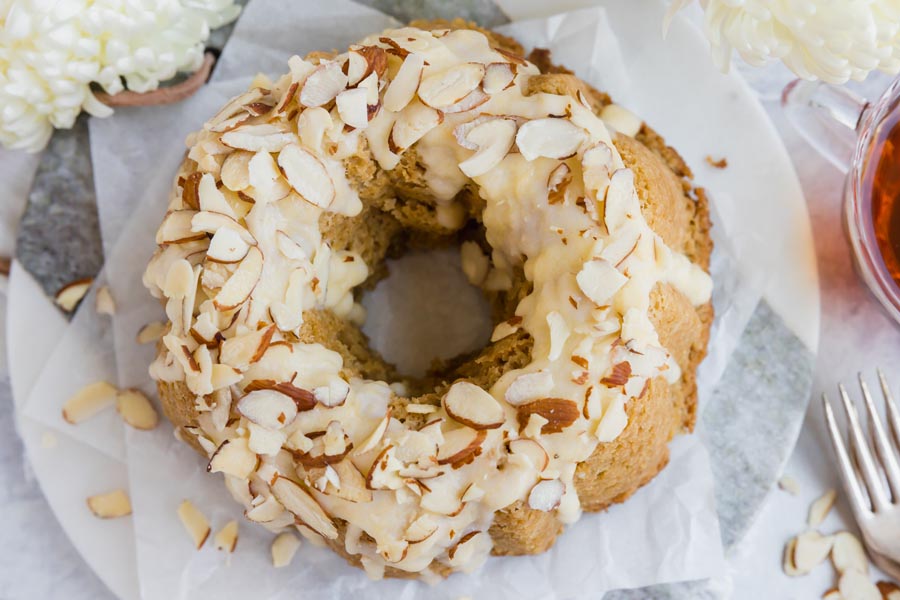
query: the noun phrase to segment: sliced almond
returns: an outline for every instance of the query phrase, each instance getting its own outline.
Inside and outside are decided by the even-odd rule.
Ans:
[[[124,422],[130,426],[140,430],[151,430],[155,428],[159,421],[158,415],[152,403],[141,391],[134,389],[128,389],[118,393],[116,401],[116,406],[117,410]]]
[[[298,412],[310,410],[316,406],[316,400],[314,394],[310,391],[298,387],[289,382],[276,382],[273,380],[253,380],[246,386],[244,391],[248,393],[258,390],[272,390],[285,395],[292,399],[296,407]]]
[[[475,145],[478,149],[474,155],[463,161],[459,165],[460,170],[470,177],[476,177],[488,172],[501,162],[509,152],[515,140],[517,126],[515,121],[507,118],[497,117],[485,121],[471,128],[465,136],[466,141],[470,144]]]
[[[136,336],[136,342],[139,344],[146,344],[158,342],[166,332],[168,328],[168,324],[161,321],[156,321],[148,323],[140,328]]]
[[[300,539],[290,532],[283,532],[276,537],[271,546],[271,555],[274,568],[281,568],[289,565],[301,545]]]
[[[511,64],[503,62],[498,62],[487,65],[484,78],[482,82],[482,89],[488,94],[492,95],[500,92],[512,86],[515,78],[515,73]]]
[[[561,481],[557,479],[540,481],[534,486],[529,494],[528,501],[528,505],[533,509],[545,512],[555,510],[559,505],[565,492],[565,484]]]
[[[225,214],[207,211],[200,211],[195,214],[192,219],[192,229],[196,231],[213,234],[217,233],[220,229],[227,228],[232,229],[248,245],[257,245],[257,241],[249,231],[238,223],[235,219]]]
[[[843,600],[839,590],[836,588],[832,588],[824,592],[822,596],[822,600]]]
[[[344,460],[330,465],[338,477],[340,483],[338,487],[330,493],[350,502],[359,503],[371,502],[372,498],[372,492],[366,488],[366,479],[359,471],[351,460]]]
[[[320,160],[299,145],[293,144],[284,148],[278,157],[278,163],[291,186],[308,202],[321,208],[327,208],[335,198],[335,189],[334,184],[327,170]]]
[[[132,509],[129,497],[125,491],[118,489],[108,493],[91,496],[87,498],[87,504],[90,510],[96,517],[104,519],[117,518],[132,514]]]
[[[300,93],[299,100],[302,105],[308,107],[316,107],[325,105],[332,101],[347,85],[347,76],[343,73],[341,65],[337,62],[332,61],[320,64],[306,79]]]
[[[355,88],[345,90],[339,93],[336,98],[336,105],[338,113],[345,124],[356,129],[365,129],[369,123],[368,110],[368,91],[364,88]]]
[[[277,152],[293,141],[293,134],[273,124],[260,124],[258,125],[244,125],[222,134],[221,140],[224,145],[236,149],[254,152]]]
[[[613,295],[629,280],[610,263],[602,259],[595,259],[584,263],[576,278],[579,287],[586,297],[599,306],[608,305]]]
[[[838,582],[838,588],[843,599],[850,600],[883,600],[882,595],[877,586],[869,580],[867,575],[854,569],[849,569],[842,573]]]
[[[531,415],[538,415],[548,421],[541,428],[539,432],[543,435],[560,432],[575,422],[580,415],[577,404],[571,400],[560,398],[543,398],[523,404],[517,407],[517,418],[521,431],[527,427]]]
[[[383,48],[376,46],[363,46],[361,47],[351,48],[348,53],[347,71],[348,85],[354,86],[374,72],[379,77],[384,73],[387,68],[387,55]]]
[[[427,77],[423,78],[418,87],[418,94],[423,103],[433,108],[441,109],[457,103],[478,87],[485,75],[485,66],[480,63],[463,63]]]
[[[478,87],[466,96],[457,102],[441,109],[444,114],[453,114],[471,111],[480,106],[489,100],[490,96],[484,92]]]
[[[448,549],[448,564],[452,567],[460,568],[468,564],[474,557],[479,547],[484,541],[486,534],[479,531],[474,531],[468,533],[461,538],[457,544]]]
[[[794,562],[794,555],[796,547],[797,537],[792,537],[785,545],[783,556],[783,570],[786,575],[793,577],[804,575],[804,573],[798,570]]]
[[[224,441],[213,454],[206,469],[210,473],[221,472],[239,479],[246,479],[257,468],[259,461],[257,454],[250,450],[248,439],[241,437]]]
[[[601,109],[599,116],[605,123],[612,126],[617,132],[630,137],[634,137],[639,132],[643,125],[643,121],[632,112],[616,104],[608,104]]]
[[[498,428],[505,422],[505,415],[503,409],[493,396],[478,386],[465,381],[460,381],[453,384],[443,398],[443,405],[449,416],[458,422],[471,428],[477,430]]]
[[[809,572],[827,558],[832,549],[833,539],[831,536],[822,536],[818,531],[808,531],[797,536],[793,559],[794,564],[799,572],[805,573]]]
[[[809,511],[807,524],[810,528],[814,528],[821,524],[825,519],[836,501],[837,494],[834,489],[830,489],[824,494],[811,504]]]
[[[94,278],[84,278],[69,283],[64,286],[56,293],[54,302],[62,309],[66,312],[72,312],[78,305],[90,288]]]
[[[104,285],[98,289],[95,299],[95,309],[98,314],[114,315],[116,311],[116,305],[108,286]]]
[[[232,310],[240,306],[249,298],[261,276],[264,261],[262,253],[256,246],[252,246],[233,274],[228,279],[216,295],[213,301],[216,308],[221,311]]]
[[[223,162],[220,172],[220,177],[225,187],[232,191],[237,192],[244,190],[250,185],[249,178],[249,162],[253,158],[254,153],[243,151],[237,151],[228,155]]]
[[[207,258],[212,261],[224,264],[230,264],[240,262],[246,255],[249,250],[250,246],[242,237],[240,233],[231,227],[224,227],[215,232],[211,240],[207,253]]]
[[[523,374],[519,376],[510,384],[505,393],[505,401],[513,406],[518,406],[535,399],[544,397],[552,391],[554,387],[554,382],[551,372],[545,369],[536,372]]]
[[[371,490],[394,490],[398,489],[404,485],[404,479],[399,475],[399,471],[403,465],[397,458],[394,446],[387,446],[378,455],[372,465],[366,478],[366,487]]]
[[[248,520],[259,523],[270,523],[275,521],[285,513],[284,507],[272,496],[266,496],[265,498],[259,497],[254,505],[244,513]]]
[[[65,421],[71,424],[77,424],[92,417],[102,410],[114,404],[116,400],[117,390],[114,386],[104,381],[100,381],[88,385],[82,388],[65,403],[62,410],[62,416]]]
[[[230,99],[205,125],[206,129],[214,131],[217,126],[223,122],[233,117],[237,114],[242,111],[244,106],[259,101],[264,95],[263,90],[258,87],[254,88]]]
[[[214,543],[217,550],[234,553],[238,539],[239,528],[237,520],[231,520],[217,532],[214,538]]]
[[[523,157],[528,161],[541,157],[557,159],[563,159],[573,156],[581,145],[587,138],[586,132],[568,120],[561,118],[550,117],[530,120],[519,127],[516,137],[516,144]]]
[[[405,532],[404,536],[408,543],[413,544],[420,543],[431,537],[438,529],[438,525],[431,516],[426,514],[418,517],[410,523]]]
[[[161,245],[168,244],[176,244],[206,238],[205,232],[196,232],[192,230],[191,225],[192,220],[197,211],[193,210],[175,210],[167,213],[162,222],[156,234],[156,242]]]
[[[177,509],[177,513],[185,529],[191,537],[197,550],[203,546],[209,535],[211,530],[207,518],[188,500],[184,500]]]
[[[384,109],[393,112],[399,112],[414,98],[421,79],[425,59],[419,54],[409,54],[405,58],[398,71],[388,86],[384,96]]]
[[[271,487],[273,493],[282,505],[294,514],[305,524],[327,539],[337,539],[338,533],[333,522],[314,498],[294,481],[283,477],[278,477]]]
[[[540,472],[544,471],[549,464],[549,456],[546,451],[540,443],[534,440],[525,438],[520,438],[509,442],[509,447],[510,453],[514,456],[521,456],[526,458],[531,466]]]
[[[274,430],[280,429],[292,423],[298,412],[296,403],[288,396],[272,389],[262,389],[246,394],[237,404],[237,409],[240,414],[252,422],[263,427]]]
[[[778,481],[779,488],[795,496],[799,494],[800,489],[798,484],[795,479],[787,475],[783,475]]]
[[[566,163],[561,163],[548,175],[548,204],[558,204],[564,202],[566,190],[572,179],[572,175],[571,170]]]
[[[355,452],[356,455],[361,455],[376,449],[380,444],[384,436],[386,430],[390,422],[391,412],[389,409],[382,419],[381,419],[373,430],[365,439]]]
[[[411,146],[443,121],[443,113],[419,102],[412,102],[400,114],[394,123],[389,138],[389,146],[391,151],[399,154]]]
[[[334,407],[342,405],[349,394],[350,388],[349,384],[339,377],[334,377],[329,380],[327,385],[315,387],[313,391],[314,396],[317,402],[327,407]]]
[[[858,538],[853,534],[847,531],[843,531],[836,533],[833,537],[833,543],[831,551],[831,559],[835,569],[839,574],[850,569],[854,569],[863,573],[868,573],[869,568],[867,556],[864,547]]]
[[[444,441],[439,447],[437,461],[438,465],[450,465],[453,469],[457,469],[473,461],[482,451],[482,445],[486,437],[486,430],[477,430],[467,427],[461,427],[444,433]]]
[[[601,384],[609,388],[624,386],[628,383],[632,373],[632,369],[631,364],[627,361],[621,361],[611,366],[610,371],[604,377],[599,380]]]
[[[604,203],[604,223],[607,229],[611,234],[617,231],[640,210],[634,186],[634,175],[632,169],[618,169],[612,175],[605,194]]]
[[[269,152],[257,152],[250,160],[248,164],[248,178],[250,186],[246,191],[255,202],[268,203],[276,202],[287,196],[291,190],[290,184],[286,181],[272,156]]]

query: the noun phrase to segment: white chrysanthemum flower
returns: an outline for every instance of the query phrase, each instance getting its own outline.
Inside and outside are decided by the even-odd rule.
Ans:
[[[98,116],[108,116],[112,111],[93,96],[90,85],[96,83],[111,95],[125,88],[140,92],[151,90],[180,71],[191,71],[198,68],[203,58],[203,45],[211,29],[233,20],[241,9],[229,0],[0,0],[0,143],[9,148],[37,151],[45,146],[54,128],[69,128],[82,110]]]
[[[900,0],[699,0],[705,11],[705,29],[712,46],[714,60],[721,69],[728,69],[733,49],[750,65],[761,66],[771,60],[779,59],[800,77],[806,79],[819,79],[831,83],[844,83],[850,79],[860,80],[875,69],[893,73],[900,71]],[[673,0],[671,14],[693,0]]]

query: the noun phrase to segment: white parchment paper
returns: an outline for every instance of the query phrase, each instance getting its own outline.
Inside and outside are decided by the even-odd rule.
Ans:
[[[722,572],[723,564],[707,452],[696,437],[682,437],[673,442],[670,466],[626,503],[599,515],[588,515],[566,531],[550,552],[536,557],[492,558],[478,574],[452,577],[433,588],[418,582],[373,582],[330,552],[305,543],[289,568],[273,570],[267,550],[274,536],[244,520],[218,477],[205,474],[205,462],[174,436],[167,422],[153,432],[125,431],[141,597],[149,599],[192,598],[333,598],[361,594],[368,598],[456,598],[462,595],[497,598],[562,598],[586,595],[598,598],[605,590],[708,577]],[[118,384],[154,391],[146,371],[154,348],[136,346],[133,337],[142,324],[163,318],[163,311],[141,286],[141,273],[154,247],[154,233],[163,215],[175,170],[184,155],[183,136],[200,126],[228,98],[244,88],[257,69],[275,75],[285,70],[289,54],[342,47],[392,23],[386,16],[348,1],[282,3],[275,0],[254,0],[246,9],[222,57],[213,82],[188,101],[165,108],[119,109],[113,118],[91,122],[91,142],[107,265],[104,272],[120,308],[112,322]],[[651,70],[650,58],[620,51],[621,44],[602,7],[513,24],[504,29],[529,46],[549,47],[557,60],[628,105],[639,106],[641,97],[631,75]],[[719,244],[714,266],[718,316],[708,363],[723,368],[766,282],[763,278],[740,279],[741,263],[722,234],[738,230],[740,213],[724,211],[716,215]],[[110,358],[83,332],[102,331],[101,319],[86,305],[66,333],[71,353],[54,352],[44,371],[62,381]],[[232,518],[242,523],[237,552],[229,557],[208,545],[195,552],[174,512],[179,502],[188,497],[208,516],[215,531]],[[28,401],[29,415],[49,419],[60,407]],[[701,379],[701,401],[716,382],[720,368],[706,369]],[[662,120],[650,123],[666,136],[668,123]],[[122,430],[110,422],[108,436]]]

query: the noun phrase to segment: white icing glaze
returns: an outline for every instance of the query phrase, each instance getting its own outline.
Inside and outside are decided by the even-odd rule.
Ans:
[[[242,436],[262,458],[246,484],[222,467],[233,495],[256,515],[274,508],[265,525],[276,531],[295,522],[280,501],[316,532],[331,538],[330,517],[348,522],[343,546],[376,578],[387,566],[432,577],[433,560],[465,572],[478,567],[492,548],[488,531],[496,511],[528,497],[537,481],[556,480],[547,501],[564,524],[578,520],[581,510],[573,480],[575,469],[602,442],[613,440],[627,425],[625,402],[643,393],[648,380],[660,375],[677,381],[681,370],[661,344],[648,316],[650,292],[659,283],[670,283],[697,306],[708,301],[712,285],[706,272],[666,246],[642,217],[633,183],[601,119],[575,97],[541,93],[523,96],[527,79],[539,72],[531,63],[519,64],[491,47],[483,34],[469,30],[429,32],[406,28],[371,36],[362,42],[387,62],[364,78],[370,106],[376,90],[396,112],[375,103],[365,127],[347,128],[341,119],[363,95],[344,96],[339,110],[297,105],[328,88],[306,89],[307,77],[324,70],[294,56],[290,73],[251,98],[277,107],[257,116],[243,115],[239,101],[187,141],[199,170],[223,181],[220,197],[205,179],[195,198],[186,179],[173,190],[170,211],[217,209],[232,215],[230,239],[252,240],[240,263],[213,263],[206,254],[210,238],[189,230],[160,231],[161,247],[146,270],[145,284],[164,301],[173,326],[150,372],[161,381],[182,382],[198,397],[199,427],[190,430],[209,451]],[[383,169],[395,167],[403,150],[390,141],[395,124],[410,135],[432,119],[415,146],[437,205],[439,222],[450,230],[463,226],[464,210],[453,199],[470,180],[458,167],[490,156],[491,166],[473,178],[485,203],[483,221],[492,256],[469,250],[471,270],[487,290],[509,287],[514,267],[522,267],[534,290],[517,306],[515,319],[498,326],[492,339],[500,339],[522,327],[534,340],[531,365],[507,373],[488,391],[502,409],[503,422],[482,429],[477,409],[465,418],[442,407],[429,407],[428,425],[417,431],[391,416],[387,406],[402,384],[342,378],[342,356],[321,345],[292,342],[307,309],[327,309],[358,322],[365,317],[352,292],[370,273],[359,255],[327,245],[318,227],[322,211],[357,216],[363,204],[346,179],[342,160],[356,152],[362,136]],[[230,423],[227,415],[252,388],[294,398],[297,415],[241,413]],[[497,131],[522,132],[524,123],[535,123],[528,131],[492,153],[473,145],[462,131],[494,116],[512,120]],[[311,516],[271,490],[278,476],[304,483],[315,514]],[[422,70],[423,100],[450,102],[436,113],[390,80],[401,70]],[[229,129],[228,143],[256,154],[226,165],[220,122],[233,118],[240,122]],[[490,95],[466,78],[490,70],[509,86]],[[280,151],[293,144],[304,161],[272,169]],[[274,133],[241,136],[249,127],[277,123]],[[316,189],[292,189],[283,176],[304,187],[314,175],[326,183]],[[322,508],[326,525],[315,521]],[[543,126],[555,135],[542,139]]]

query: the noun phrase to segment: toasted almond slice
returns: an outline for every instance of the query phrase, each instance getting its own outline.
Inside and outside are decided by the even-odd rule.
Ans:
[[[250,186],[249,175],[249,163],[255,153],[244,151],[237,151],[228,155],[223,162],[220,173],[221,180],[225,187],[232,191],[237,192],[244,190]]]
[[[854,569],[849,569],[842,573],[838,583],[838,587],[841,597],[848,600],[883,600],[882,595],[877,586],[869,580],[867,575]]]
[[[207,257],[210,261],[226,264],[230,264],[240,262],[246,255],[249,250],[250,246],[243,238],[240,232],[231,227],[223,227],[216,231],[211,240],[207,253]]]
[[[539,371],[520,375],[510,384],[505,393],[505,398],[506,402],[514,406],[518,406],[535,399],[546,396],[553,390],[554,382],[552,375],[549,370],[543,369]]]
[[[369,123],[368,112],[368,90],[364,88],[355,88],[345,90],[339,93],[336,98],[336,105],[340,116],[344,123],[357,129],[365,129]]]
[[[208,173],[204,173],[199,181],[198,188],[199,208],[203,211],[218,213],[223,214],[234,219],[236,215],[233,209],[226,199],[224,195],[218,188],[215,180],[212,175]]]
[[[251,508],[245,511],[245,515],[248,520],[258,523],[271,523],[277,520],[286,513],[284,507],[272,496],[267,496],[263,501],[255,505]]]
[[[627,226],[621,228],[616,234],[609,239],[607,245],[600,251],[600,258],[604,259],[618,268],[629,258],[636,249],[643,235],[637,226]]]
[[[894,582],[888,581],[879,581],[876,585],[884,600],[900,600],[900,586]]]
[[[293,141],[293,135],[273,124],[260,124],[258,125],[244,125],[222,134],[221,141],[224,145],[236,149],[257,152],[261,151],[270,152],[277,152]]]
[[[467,143],[475,145],[478,149],[476,153],[459,164],[459,169],[469,177],[476,177],[488,172],[503,160],[509,152],[515,139],[517,127],[515,120],[498,117],[486,120],[471,128],[465,137]]]
[[[587,137],[585,131],[568,120],[561,118],[549,117],[538,119],[530,120],[519,127],[516,137],[516,143],[521,154],[528,162],[540,157],[545,157],[557,159],[563,159],[573,156]]]
[[[188,500],[184,500],[177,509],[177,513],[185,529],[191,537],[194,543],[196,549],[200,549],[204,544],[210,533],[210,528],[209,523],[205,516]]]
[[[221,472],[239,479],[246,479],[257,467],[259,463],[259,457],[250,450],[247,438],[240,437],[225,440],[212,455],[207,467],[209,473]]]
[[[419,85],[424,67],[424,58],[419,54],[409,54],[404,60],[395,76],[388,86],[384,96],[384,109],[393,112],[399,112],[414,98]]]
[[[72,312],[77,306],[88,291],[93,281],[93,278],[83,278],[69,283],[64,286],[57,292],[54,300],[56,304],[66,312]]]
[[[599,306],[607,305],[612,297],[629,279],[621,273],[611,264],[607,261],[602,259],[595,259],[584,263],[576,278],[579,287],[586,297]]]
[[[63,419],[69,423],[76,424],[89,419],[105,408],[114,404],[118,389],[104,381],[99,381],[83,387],[66,402],[62,410]]]
[[[231,520],[218,531],[214,537],[214,543],[217,550],[233,553],[235,549],[238,539],[239,528],[237,520]]]
[[[389,139],[389,146],[392,152],[399,154],[411,146],[443,121],[443,113],[419,102],[413,102],[408,105],[398,116],[392,127]]]
[[[338,533],[332,521],[315,499],[298,484],[292,480],[279,476],[271,486],[272,492],[282,505],[299,518],[302,522],[327,539],[334,539],[338,538]]]
[[[256,246],[257,242],[253,235],[233,218],[225,214],[207,211],[200,211],[195,214],[192,219],[192,229],[195,231],[214,234],[223,228],[229,228],[234,230],[246,244]]]
[[[810,506],[808,517],[808,527],[814,528],[821,524],[827,516],[835,502],[837,494],[834,489],[829,489]]]
[[[167,323],[158,321],[148,323],[140,328],[136,336],[136,342],[139,344],[143,344],[154,343],[160,340],[165,333],[168,327]]]
[[[292,188],[283,176],[271,154],[267,152],[257,152],[250,160],[248,166],[248,175],[250,186],[246,191],[256,202],[268,203],[275,202],[287,196]]]
[[[785,574],[791,577],[797,577],[805,574],[797,569],[794,560],[797,538],[792,536],[785,545],[783,556],[783,570]]]
[[[858,538],[853,534],[847,531],[842,531],[835,534],[831,551],[831,560],[837,572],[842,573],[849,569],[855,569],[860,572],[864,573],[868,573],[868,561],[864,547]]]
[[[330,103],[347,85],[347,76],[343,73],[341,64],[335,61],[321,63],[306,79],[300,93],[299,100],[302,105],[308,107],[317,107]]]
[[[617,131],[622,134],[633,138],[642,129],[643,122],[639,117],[630,111],[616,104],[608,104],[601,109],[599,116],[606,124],[610,125]]]
[[[295,386],[289,382],[276,382],[273,380],[253,380],[246,386],[244,391],[249,393],[257,390],[270,389],[281,393],[291,398],[294,402],[299,413],[309,410],[315,407],[316,401],[312,392]]]
[[[117,518],[132,514],[132,509],[129,497],[125,491],[118,489],[104,494],[94,495],[87,498],[87,504],[90,510],[96,517],[104,519]]]
[[[192,231],[191,224],[193,217],[197,212],[193,210],[175,210],[166,214],[156,234],[156,242],[161,245],[182,243],[190,241],[202,239],[206,237],[205,233]]]
[[[289,565],[301,545],[301,541],[293,533],[287,532],[283,532],[276,537],[271,546],[271,555],[274,568],[281,568]]]
[[[98,289],[95,299],[95,309],[98,314],[114,315],[116,310],[116,305],[108,286],[104,285]]]
[[[531,415],[538,415],[548,421],[541,426],[540,433],[543,435],[560,432],[576,421],[580,415],[577,404],[571,400],[560,398],[540,398],[517,407],[517,418],[521,431],[527,427]]]
[[[529,494],[528,501],[528,505],[533,509],[545,512],[555,510],[559,505],[565,492],[565,484],[561,481],[557,479],[540,481],[534,486]]]
[[[478,386],[466,381],[458,381],[451,386],[443,399],[443,405],[449,416],[458,422],[475,430],[488,429],[494,429],[501,426],[505,420],[505,415],[503,409],[493,396]]]
[[[252,422],[263,427],[274,430],[280,429],[292,423],[297,414],[297,406],[291,398],[277,391],[269,389],[261,389],[247,394],[238,402],[237,409],[240,414]]]
[[[244,106],[259,101],[264,95],[263,90],[258,87],[254,88],[241,94],[231,99],[205,124],[205,128],[211,131],[215,131],[215,127],[242,111]]]
[[[604,199],[604,223],[610,233],[616,232],[640,210],[634,186],[634,173],[629,169],[618,169],[612,174]]]
[[[321,208],[327,208],[335,198],[335,189],[333,181],[321,161],[299,145],[293,144],[284,148],[278,158],[278,163],[291,186],[308,202]]]
[[[515,73],[511,64],[502,62],[498,62],[487,65],[484,78],[482,84],[482,89],[488,94],[493,95],[510,87],[514,84]]]
[[[413,544],[419,543],[424,541],[431,537],[438,529],[438,525],[431,516],[424,514],[412,521],[406,530],[404,536],[408,543]]]
[[[832,549],[833,539],[831,536],[823,536],[818,532],[813,530],[804,532],[798,536],[794,552],[794,564],[798,570],[805,573],[810,571],[827,558]]]
[[[779,488],[795,496],[799,494],[800,489],[798,484],[795,479],[787,475],[783,475],[778,481]]]
[[[371,433],[366,437],[362,444],[358,447],[354,453],[356,455],[362,455],[375,449],[380,445],[390,421],[392,411],[388,410],[384,417],[378,423]]]
[[[221,311],[233,310],[244,303],[249,297],[258,282],[262,272],[264,259],[262,253],[256,246],[252,246],[235,271],[218,292],[213,301],[216,308]]]
[[[472,531],[460,538],[459,542],[448,550],[448,564],[453,567],[458,568],[468,564],[470,560],[474,557],[477,550],[485,541],[485,533],[478,531]]]
[[[398,474],[403,465],[396,457],[395,446],[389,445],[382,450],[376,458],[371,467],[366,477],[366,487],[371,490],[395,490],[401,488],[404,484],[404,479]]]
[[[537,441],[525,438],[520,438],[509,442],[510,453],[514,456],[524,456],[532,466],[540,472],[543,472],[549,464],[549,456],[541,444]]]
[[[441,109],[444,114],[453,114],[471,111],[480,106],[489,100],[490,96],[484,92],[480,88],[476,88],[461,100],[451,105],[446,106]]]
[[[182,208],[187,208],[196,210],[200,208],[198,187],[203,174],[202,172],[196,171],[184,177],[182,185]]]
[[[469,427],[461,427],[444,433],[444,442],[439,446],[437,461],[439,465],[450,465],[454,470],[473,461],[482,451],[482,445],[486,437],[486,430],[475,430]]]
[[[565,193],[568,186],[571,182],[572,176],[571,170],[566,163],[561,163],[548,175],[548,204],[559,204],[565,201]]]
[[[485,66],[480,63],[464,63],[449,68],[441,72],[423,78],[418,87],[418,94],[423,103],[434,108],[440,109],[455,104],[479,87],[485,74]]]
[[[125,423],[136,429],[143,430],[151,430],[155,428],[159,422],[158,415],[153,405],[150,401],[141,391],[134,389],[128,389],[118,393],[116,403],[117,410]]]
[[[329,488],[328,492],[350,502],[359,503],[371,502],[372,498],[372,492],[366,488],[366,479],[360,472],[351,460],[343,460],[331,465],[339,480],[339,486],[333,490]]]

